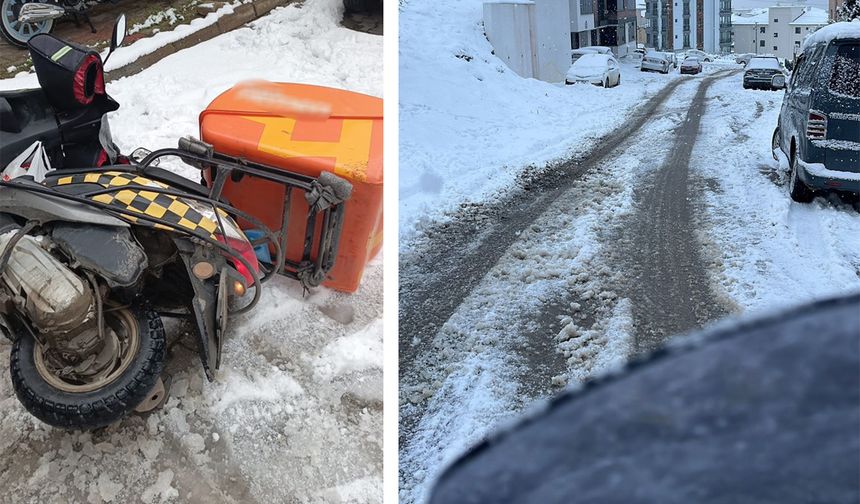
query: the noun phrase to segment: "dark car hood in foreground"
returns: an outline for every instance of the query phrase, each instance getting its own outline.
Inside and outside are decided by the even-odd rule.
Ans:
[[[692,343],[655,354],[645,362],[629,366],[625,371],[556,398],[542,411],[476,447],[443,473],[431,497],[430,504],[503,503],[809,503],[850,503],[860,499],[860,294],[837,299],[822,301],[770,317],[725,325],[691,338]]]

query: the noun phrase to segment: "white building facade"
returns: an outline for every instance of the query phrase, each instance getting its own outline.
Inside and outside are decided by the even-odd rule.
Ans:
[[[735,13],[732,19],[734,46],[734,51],[739,54],[746,53],[772,55],[791,60],[799,50],[805,37],[827,23],[827,12],[822,9],[797,5],[776,6],[765,9]]]

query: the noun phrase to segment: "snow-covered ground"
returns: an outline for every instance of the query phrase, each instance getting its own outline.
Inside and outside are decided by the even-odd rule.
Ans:
[[[632,108],[663,87],[679,74],[664,75],[639,72],[632,61],[622,63],[622,84],[617,88],[604,89],[588,85],[568,86],[519,77],[492,53],[492,47],[483,33],[481,0],[443,0],[428,2],[404,1],[400,11],[400,216],[401,244],[408,247],[410,239],[428,223],[444,219],[444,214],[457,209],[463,202],[487,200],[513,184],[526,166],[542,167],[548,162],[587,151],[597,139],[621,125]]]
[[[432,351],[421,355],[415,368],[423,371],[401,381],[401,415],[420,417],[413,435],[401,447],[401,503],[422,503],[438,472],[465,450],[504,423],[518,417],[534,401],[568,383],[575,385],[592,375],[610,371],[626,361],[631,352],[632,318],[630,299],[621,298],[614,288],[622,271],[614,270],[604,244],[612,225],[635,210],[633,199],[636,185],[663,162],[675,128],[702,77],[696,77],[682,84],[631,142],[636,147],[613,157],[548,206],[544,214],[525,230],[432,338]],[[552,372],[540,371],[536,367],[553,367]]]
[[[843,202],[835,195],[820,197],[810,204],[794,203],[787,195],[787,163],[774,161],[771,154],[770,143],[784,93],[742,90],[739,76],[716,82],[707,95],[712,101],[703,120],[708,129],[694,148],[693,172],[718,181],[719,190],[704,193],[708,208],[702,233],[707,259],[714,262],[714,280],[731,295],[740,307],[751,312],[767,310],[860,288],[860,205]]]
[[[249,314],[233,320],[216,381],[208,384],[181,326],[172,325],[168,336],[172,343],[168,367],[173,379],[172,396],[164,408],[146,417],[131,416],[119,424],[94,433],[66,432],[48,427],[27,414],[15,398],[8,376],[9,341],[0,340],[0,503],[131,502],[226,502],[377,503],[382,497],[382,257],[370,264],[358,293],[349,296],[321,288],[304,298],[297,283],[279,278],[266,285],[260,305]],[[108,84],[108,90],[123,106],[110,117],[115,140],[125,152],[141,145],[151,149],[174,146],[180,136],[198,134],[198,113],[218,94],[241,80],[253,78],[319,84],[382,96],[382,38],[340,28],[341,0],[307,0],[303,5],[281,8],[246,27],[173,55],[137,75]],[[0,82],[0,90],[27,87],[36,83],[32,75]],[[197,180],[198,170],[170,165],[180,173]]]

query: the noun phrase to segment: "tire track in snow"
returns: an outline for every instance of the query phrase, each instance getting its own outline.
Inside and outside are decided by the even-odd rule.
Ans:
[[[401,501],[410,502],[420,501],[424,483],[452,452],[458,452],[498,422],[520,410],[526,403],[549,392],[551,376],[566,373],[568,362],[549,333],[557,311],[567,311],[571,278],[576,262],[597,253],[588,239],[580,254],[579,243],[615,211],[608,202],[631,197],[624,183],[617,180],[603,181],[604,174],[640,164],[627,153],[633,144],[646,145],[655,133],[668,136],[682,115],[677,112],[655,114],[681,83],[691,83],[691,79],[679,79],[670,84],[661,97],[646,103],[647,112],[630,128],[602,143],[601,152],[584,162],[572,161],[568,164],[580,170],[577,174],[551,173],[523,195],[533,206],[507,209],[510,220],[499,220],[499,214],[482,215],[493,231],[479,236],[469,232],[476,220],[450,232],[463,248],[456,257],[439,258],[437,249],[421,266],[401,260],[401,271],[407,270],[412,276],[401,274]],[[415,270],[438,268],[441,260],[460,260],[472,283],[466,284],[463,276],[430,271],[416,276]],[[431,297],[418,300],[415,292],[403,293],[407,281],[426,290],[425,282],[444,282]],[[416,320],[435,323],[409,332],[403,318],[411,311]],[[578,199],[593,200],[598,210],[578,207]],[[663,152],[653,148],[656,162],[643,164],[642,170],[662,161]],[[434,246],[454,248],[440,235]],[[500,243],[497,235],[510,232],[510,243]],[[409,347],[413,354],[404,367],[404,347]],[[504,299],[499,297],[502,291],[511,293]],[[595,341],[590,347],[591,351],[601,345]],[[469,288],[457,297],[459,288]],[[522,276],[536,276],[534,282]],[[563,185],[557,179],[567,176]],[[431,312],[414,315],[422,309]],[[543,191],[535,197],[529,193]],[[539,205],[534,198],[543,198]]]
[[[645,184],[638,194],[638,211],[620,227],[619,254],[621,261],[619,268],[627,272],[626,295],[632,300],[635,332],[635,353],[644,353],[658,348],[672,335],[684,332],[725,316],[729,311],[713,293],[708,273],[703,263],[695,233],[694,208],[698,203],[689,189],[689,173],[693,149],[700,132],[700,124],[707,105],[706,96],[709,87],[717,80],[732,75],[735,71],[717,73],[703,79],[687,111],[685,119],[675,130],[675,140],[663,165]]]
[[[432,349],[429,341],[509,247],[532,222],[545,211],[547,206],[579,179],[585,172],[598,165],[648,122],[653,114],[685,79],[676,79],[634,112],[628,127],[622,128],[606,137],[588,154],[544,170],[499,202],[467,208],[448,222],[431,227],[411,252],[401,255],[399,281],[400,310],[399,314],[400,334],[399,363],[401,381],[422,371],[414,368],[417,356]],[[414,426],[416,418],[401,416],[400,443]]]

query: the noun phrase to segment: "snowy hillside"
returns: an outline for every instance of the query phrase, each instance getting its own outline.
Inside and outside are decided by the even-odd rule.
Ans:
[[[169,355],[167,369],[173,378],[172,396],[164,408],[148,416],[130,416],[120,424],[92,433],[70,433],[45,426],[26,413],[14,395],[9,378],[9,341],[0,337],[0,503],[206,502],[211,503],[378,503],[382,497],[382,260],[380,256],[369,266],[359,291],[351,296],[320,288],[305,298],[296,282],[278,278],[265,285],[261,302],[251,313],[234,319],[225,344],[222,366],[213,384],[205,380],[191,339],[182,335],[189,329],[175,324],[168,326]],[[382,96],[382,38],[341,28],[341,0],[307,0],[303,5],[281,8],[246,27],[173,55],[137,75],[108,84],[108,91],[123,107],[110,117],[114,139],[126,153],[141,145],[151,149],[175,146],[178,137],[198,134],[198,114],[215,96],[239,81],[251,78],[319,84]],[[34,83],[32,75],[0,82],[0,88],[12,89]],[[170,167],[196,181],[200,172],[181,165]]]

